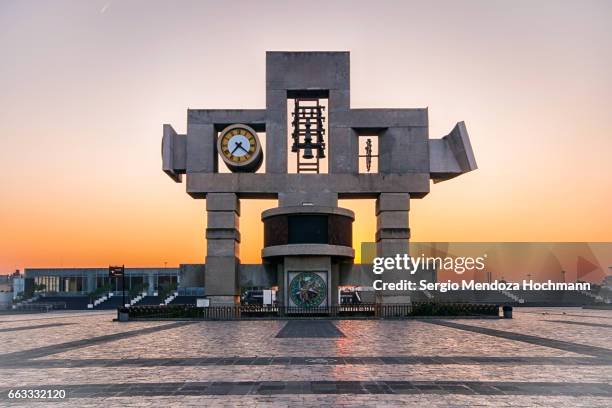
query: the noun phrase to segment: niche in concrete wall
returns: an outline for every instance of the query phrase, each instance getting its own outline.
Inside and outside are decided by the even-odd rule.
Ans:
[[[358,135],[359,141],[359,174],[374,174],[378,173],[379,165],[378,167],[379,161],[378,153],[379,149],[378,144],[378,135],[375,134],[371,135]]]
[[[288,165],[288,173],[305,173],[309,174],[328,173],[329,136],[328,131],[328,92],[321,90],[313,91],[288,91],[287,116],[288,141],[287,145]]]
[[[257,174],[261,174],[265,173],[266,169],[266,157],[265,153],[266,145],[266,133],[263,131],[257,131],[257,135],[260,141],[262,150],[264,152],[262,164],[256,172]],[[217,151],[216,159],[217,173],[230,173],[232,172],[227,166],[223,160],[219,157],[219,153]],[[219,132],[217,132],[217,137],[219,137]]]

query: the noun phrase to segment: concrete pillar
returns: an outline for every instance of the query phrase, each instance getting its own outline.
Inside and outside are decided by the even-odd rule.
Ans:
[[[154,292],[155,282],[155,276],[153,273],[149,273],[147,277],[148,278],[148,282],[147,295],[152,296]]]
[[[329,162],[329,173],[340,173],[359,174],[359,136],[357,132],[351,128],[347,127],[340,127],[330,126],[330,132],[329,153],[330,157]]]
[[[376,212],[377,224],[376,237],[377,257],[393,257],[397,254],[401,254],[408,253],[408,247],[410,235],[409,222],[409,204],[410,196],[406,193],[381,193],[376,202]],[[410,303],[410,291],[380,291],[378,294],[378,300],[382,303]],[[412,276],[408,271],[385,271],[381,276],[382,282],[399,282],[403,279],[410,280]]]
[[[235,193],[209,193],[206,198],[206,205],[208,222],[206,231],[207,249],[205,276],[205,292],[210,301],[211,305],[223,305],[239,303],[239,244],[240,240],[239,225],[240,201]]]
[[[358,174],[358,157],[359,153],[358,146],[359,141],[357,132],[349,126],[347,122],[350,112],[350,91],[347,89],[329,90],[328,115],[329,121],[328,152],[329,173],[343,173]]]
[[[286,300],[285,291],[286,285],[284,271],[284,265],[281,261],[280,263],[276,264],[277,268],[277,283],[278,289],[276,297],[278,305],[286,305]]]
[[[330,306],[334,306],[339,305],[339,297],[338,288],[340,280],[340,265],[336,262],[332,262],[330,271],[329,276],[329,284],[331,292],[331,296],[329,304]]]
[[[95,272],[91,271],[87,273],[87,280],[86,289],[87,293],[93,292],[96,288],[96,279]],[[61,276],[59,279],[62,280]]]
[[[287,91],[282,89],[268,89],[266,95],[266,144],[265,159],[266,173],[275,174],[285,174],[287,171],[287,148],[288,138],[287,115]]]

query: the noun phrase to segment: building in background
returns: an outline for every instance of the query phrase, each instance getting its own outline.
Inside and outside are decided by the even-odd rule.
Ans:
[[[24,279],[20,275],[19,270],[16,270],[13,274],[9,275],[0,275],[0,310],[3,310],[11,308],[13,301],[19,294],[23,292],[23,285]]]

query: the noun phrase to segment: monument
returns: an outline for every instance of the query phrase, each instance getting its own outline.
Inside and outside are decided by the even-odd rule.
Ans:
[[[164,125],[162,147],[163,171],[178,183],[185,173],[187,194],[197,199],[205,198],[208,221],[206,232],[207,250],[204,275],[205,291],[211,305],[237,304],[240,295],[239,221],[241,199],[278,199],[278,207],[263,211],[264,235],[262,260],[265,270],[271,273],[278,289],[277,300],[284,306],[304,308],[322,308],[338,303],[338,285],[363,284],[365,271],[353,264],[352,232],[353,212],[338,206],[338,198],[376,199],[376,249],[379,257],[407,252],[410,235],[409,222],[410,199],[423,198],[430,190],[430,180],[437,182],[447,180],[477,168],[465,124],[460,122],[442,139],[429,139],[427,109],[352,109],[350,105],[350,52],[266,52],[266,109],[231,110],[213,109],[188,109],[186,134],[177,134],[171,125]],[[377,301],[384,303],[410,303],[408,292],[380,292]],[[407,277],[390,274],[385,279],[398,281]]]

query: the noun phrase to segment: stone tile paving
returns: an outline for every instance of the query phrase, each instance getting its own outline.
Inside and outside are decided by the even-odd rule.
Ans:
[[[0,333],[19,331],[34,330],[38,329],[54,327],[65,326],[76,324],[77,323],[46,323],[48,324],[31,325],[27,326],[11,327],[0,327]]]
[[[610,365],[609,359],[582,356],[574,357],[535,357],[513,356],[397,356],[388,355],[384,356],[365,356],[361,357],[347,356],[302,357],[288,356],[276,356],[272,357],[258,356],[245,357],[241,356],[223,357],[199,357],[135,358],[119,359],[115,358],[93,359],[22,359],[10,359],[4,358],[0,360],[3,367],[12,368],[69,368],[92,367],[141,367],[162,366],[166,367],[185,366],[255,366],[286,365],[296,366],[303,365],[413,365],[421,364],[430,365],[540,365],[569,366],[605,366]]]
[[[461,330],[474,333],[479,333],[499,338],[507,339],[525,343],[532,344],[553,348],[560,350],[573,352],[585,355],[607,359],[612,359],[612,350],[607,348],[569,342],[565,340],[559,340],[541,337],[540,336],[525,334],[515,331],[505,331],[493,328],[463,324],[458,322],[439,320],[432,320],[428,323]]]
[[[283,321],[198,322],[134,322],[123,324],[110,322],[113,313],[97,314],[88,313],[0,316],[0,405],[31,406],[315,406],[580,406],[612,407],[612,348],[609,340],[612,312],[576,309],[550,309],[545,316],[542,309],[516,311],[514,320],[372,321],[351,320],[326,322],[320,333],[330,333],[330,327],[338,330],[346,337],[318,338],[275,338],[287,322]],[[62,401],[7,400],[8,390],[25,388],[34,389],[49,387],[66,390],[69,399]],[[299,336],[304,330],[298,324],[291,330]],[[3,328],[23,328],[10,331]]]
[[[119,384],[125,381],[140,383],[156,382],[221,381],[257,381],[264,378],[268,381],[297,381],[310,380],[315,381],[351,379],[357,381],[374,381],[380,379],[399,381],[409,380],[414,381],[479,381],[485,379],[502,379],[506,381],[552,381],[568,383],[574,382],[583,383],[612,382],[612,373],[609,366],[603,367],[577,366],[549,366],[475,365],[418,365],[383,366],[379,365],[354,365],[250,366],[165,367],[161,366],[145,367],[124,367],[111,369],[104,367],[34,369],[21,369],[17,377],[14,370],[0,370],[0,383],[7,387],[15,387],[21,385],[33,386],[37,384]]]
[[[424,355],[423,350],[427,350],[427,355],[449,355],[580,356],[575,353],[488,336],[477,333],[457,333],[457,330],[414,320],[404,321],[343,320],[334,323],[346,337],[333,339],[323,338],[311,338],[306,341],[292,338],[276,338],[277,334],[287,322],[281,321],[199,322],[193,325],[178,328],[160,335],[154,333],[133,339],[119,340],[114,351],[114,358],[164,358],[169,356],[192,357],[219,356],[331,356]],[[49,358],[104,358],[108,356],[105,346],[92,346],[54,355]],[[154,349],[149,346],[153,343],[157,344]]]
[[[11,314],[11,320],[6,319],[10,316],[1,316],[3,324],[0,325],[0,329],[32,327],[47,324],[55,324],[78,323],[78,325],[60,326],[34,329],[26,331],[16,331],[0,333],[0,353],[6,353],[63,343],[69,341],[80,340],[112,333],[125,332],[140,328],[161,326],[172,322],[131,322],[127,325],[119,325],[111,320],[116,316],[116,312],[97,313],[91,314],[84,312],[79,315],[72,313],[69,317],[62,314],[50,314],[42,318],[37,319],[31,314],[17,316],[22,317],[25,321],[17,321],[16,316]],[[53,319],[53,315],[58,316]]]
[[[85,408],[96,407],[230,407],[304,407],[375,407],[379,408],[404,406],[433,408],[442,407],[572,407],[610,408],[610,397],[582,396],[573,397],[569,396],[493,395],[484,396],[478,395],[444,394],[410,394],[406,395],[378,394],[356,394],[325,395],[319,394],[283,394],[281,395],[225,395],[221,397],[217,395],[138,396],[137,398],[130,396],[87,398],[71,398],[63,401],[34,403],[20,401],[8,402],[7,406],[16,407],[20,406],[31,407],[47,406],[56,407],[81,407]]]
[[[11,327],[28,326],[32,324],[44,324],[50,320],[57,321],[63,321],[63,319],[68,319],[72,320],[77,316],[80,320],[90,318],[98,319],[102,315],[112,316],[117,312],[105,310],[103,311],[88,311],[85,313],[82,311],[56,311],[49,313],[20,313],[4,314],[0,315],[0,327]]]
[[[332,321],[324,320],[314,320],[310,321],[298,320],[288,321],[275,337],[278,338],[336,338],[345,337],[345,336]]]
[[[552,339],[567,341],[612,349],[612,327],[605,327],[612,325],[612,312],[607,318],[605,315],[606,311],[600,310],[576,309],[572,311],[565,308],[560,311],[544,310],[538,313],[532,308],[524,312],[520,309],[514,308],[515,319],[503,319],[487,321],[469,319],[457,321],[465,324],[520,333],[523,334],[540,336]],[[590,323],[605,326],[591,326],[570,323]],[[571,324],[558,323],[559,320],[567,321]]]

